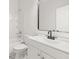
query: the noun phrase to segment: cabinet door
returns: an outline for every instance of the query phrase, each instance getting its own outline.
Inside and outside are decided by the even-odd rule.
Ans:
[[[39,50],[34,47],[30,45],[28,47],[28,59],[40,59],[39,52]]]

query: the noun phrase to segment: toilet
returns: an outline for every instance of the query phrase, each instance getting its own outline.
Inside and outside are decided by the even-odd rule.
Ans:
[[[14,45],[13,50],[16,55],[15,54],[15,59],[27,59],[28,51],[28,47],[24,44],[19,44],[15,46]]]

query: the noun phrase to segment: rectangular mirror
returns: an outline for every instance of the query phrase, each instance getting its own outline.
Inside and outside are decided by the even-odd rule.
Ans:
[[[41,30],[47,30],[45,31],[51,30],[55,30],[57,26],[56,23],[57,25],[56,21],[57,23],[57,18],[60,16],[57,16],[57,12],[59,12],[56,10],[60,10],[57,8],[61,8],[60,7],[68,5],[69,1],[70,0],[41,0],[39,1],[38,10],[38,29]]]

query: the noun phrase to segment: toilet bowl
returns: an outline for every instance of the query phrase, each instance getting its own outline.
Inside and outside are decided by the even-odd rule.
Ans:
[[[27,59],[28,49],[28,47],[24,44],[20,44],[16,45],[14,48],[13,46],[13,50],[16,55],[15,54],[15,59],[22,59],[26,58]]]

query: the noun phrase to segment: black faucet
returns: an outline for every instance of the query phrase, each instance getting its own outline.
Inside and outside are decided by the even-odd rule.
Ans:
[[[56,37],[54,36],[52,36],[52,31],[50,29],[48,32],[48,37],[46,38],[55,40]]]

